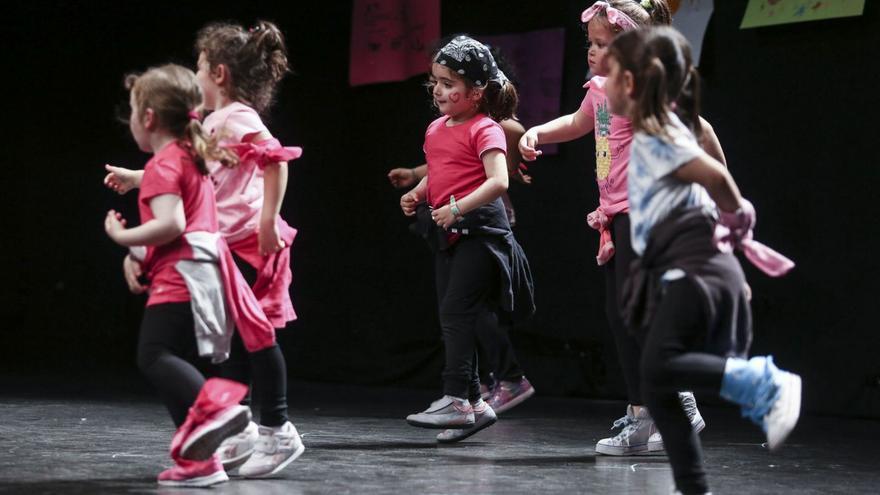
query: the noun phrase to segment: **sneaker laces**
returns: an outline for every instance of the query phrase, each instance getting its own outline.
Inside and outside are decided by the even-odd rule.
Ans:
[[[628,415],[626,415],[614,421],[610,430],[614,430],[618,428],[625,428],[635,423],[635,418]]]

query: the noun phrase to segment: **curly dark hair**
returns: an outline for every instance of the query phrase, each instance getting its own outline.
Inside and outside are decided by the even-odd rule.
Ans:
[[[212,23],[201,29],[198,33],[195,45],[196,56],[204,53],[207,61],[212,69],[221,64],[226,66],[230,75],[227,89],[231,98],[249,105],[262,114],[270,107],[274,100],[276,87],[286,73],[290,71],[284,37],[279,28],[272,22],[260,20],[251,29],[244,29],[241,25],[230,23]]]

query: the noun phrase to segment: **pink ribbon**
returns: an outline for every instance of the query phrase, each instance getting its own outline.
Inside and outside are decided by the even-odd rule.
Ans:
[[[624,30],[637,29],[639,26],[631,18],[621,11],[610,6],[607,2],[601,1],[597,1],[593,5],[582,12],[581,19],[582,23],[587,23],[599,13],[604,11],[610,23]]]
[[[253,161],[261,168],[273,163],[285,162],[299,158],[302,154],[302,148],[298,147],[283,147],[278,139],[273,138],[257,143],[240,143],[228,145],[227,148],[236,153],[242,163]]]
[[[600,232],[599,249],[596,258],[597,264],[600,266],[605,264],[615,255],[615,247],[611,237],[611,231],[609,227],[611,223],[612,217],[607,216],[603,209],[600,207],[593,212],[587,215],[587,222],[590,227]]]

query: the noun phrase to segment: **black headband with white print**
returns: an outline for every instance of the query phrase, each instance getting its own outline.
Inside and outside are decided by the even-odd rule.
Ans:
[[[491,80],[503,85],[507,82],[507,77],[498,67],[488,47],[472,38],[463,35],[456,37],[440,49],[434,61],[446,67],[469,80],[477,87],[484,88]]]

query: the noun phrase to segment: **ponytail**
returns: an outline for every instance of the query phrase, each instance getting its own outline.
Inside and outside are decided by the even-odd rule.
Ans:
[[[648,13],[650,17],[650,24],[656,26],[670,26],[672,23],[672,12],[666,0],[641,0],[640,4]]]
[[[519,101],[518,93],[513,83],[505,79],[500,82],[492,80],[486,85],[480,105],[480,110],[494,120],[500,122],[514,117]]]
[[[227,167],[231,168],[238,165],[238,157],[231,151],[225,148],[220,147],[217,136],[209,136],[205,133],[199,120],[195,119],[191,119],[186,126],[181,141],[185,148],[189,150],[196,165],[199,171],[203,175],[208,175],[209,171],[206,165],[205,161],[218,161]]]
[[[668,122],[665,109],[667,101],[667,71],[659,58],[653,57],[649,62],[644,71],[644,75],[637,89],[634,123],[637,123],[637,128],[653,135],[665,135],[665,127]]]
[[[684,124],[689,127],[697,138],[701,137],[702,133],[702,128],[699,117],[700,83],[699,73],[695,67],[691,66],[685,77],[681,92],[675,102],[675,106],[674,110],[677,115]]]

